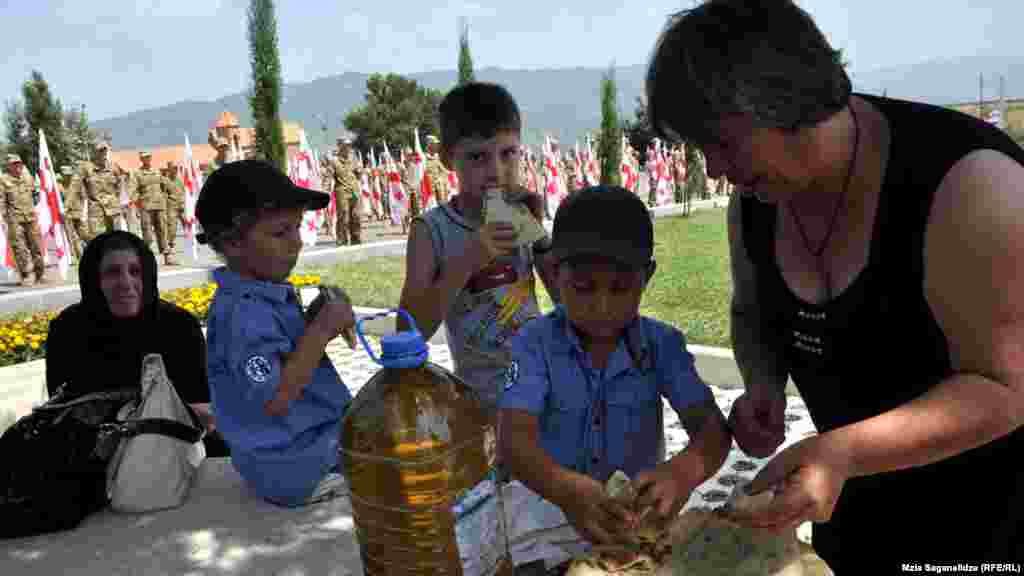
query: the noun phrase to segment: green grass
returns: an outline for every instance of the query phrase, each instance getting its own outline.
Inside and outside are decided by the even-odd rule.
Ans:
[[[659,267],[641,303],[641,313],[675,325],[686,333],[689,343],[725,347],[729,346],[728,308],[732,290],[729,268],[725,209],[696,210],[689,218],[679,216],[655,220],[655,254]],[[300,273],[319,273],[325,281],[344,287],[357,306],[391,308],[398,304],[404,276],[404,257],[381,257],[324,268],[303,269]],[[538,279],[540,307],[545,311],[552,309],[550,299]]]

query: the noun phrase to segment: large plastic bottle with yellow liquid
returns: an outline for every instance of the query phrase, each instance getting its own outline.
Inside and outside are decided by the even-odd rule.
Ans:
[[[512,576],[513,568],[509,552],[501,490],[495,474],[496,441],[494,416],[488,416],[474,390],[447,369],[429,362],[429,348],[410,315],[402,309],[361,319],[355,331],[370,357],[382,367],[352,400],[343,422],[342,447],[344,466],[350,489],[355,528],[365,575],[401,575]],[[396,312],[407,319],[411,330],[381,337],[381,356],[376,358],[362,331],[362,322]]]

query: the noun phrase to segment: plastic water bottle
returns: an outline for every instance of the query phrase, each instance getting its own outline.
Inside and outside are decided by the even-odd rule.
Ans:
[[[350,490],[355,528],[365,575],[512,575],[501,489],[495,473],[496,440],[494,416],[488,416],[475,391],[447,369],[429,362],[429,348],[410,315],[403,310],[393,311],[361,319],[356,326],[357,336],[372,359],[382,366],[352,401],[343,422],[342,453]],[[381,356],[376,358],[362,331],[363,321],[397,312],[407,319],[411,329],[381,338]]]

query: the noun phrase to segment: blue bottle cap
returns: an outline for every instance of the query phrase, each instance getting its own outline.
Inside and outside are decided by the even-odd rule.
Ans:
[[[356,324],[356,333],[371,359],[382,366],[390,368],[413,368],[423,365],[429,357],[429,349],[425,340],[417,328],[414,319],[404,309],[393,309],[386,312],[362,318]],[[410,327],[409,331],[401,331],[381,337],[381,358],[376,357],[366,341],[362,328],[362,323],[366,320],[388,316],[394,313],[401,314],[407,321]]]

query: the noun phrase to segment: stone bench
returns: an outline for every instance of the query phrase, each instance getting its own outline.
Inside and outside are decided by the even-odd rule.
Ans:
[[[81,576],[142,575],[299,575],[328,574],[340,576],[362,573],[348,498],[344,497],[305,508],[291,509],[274,506],[250,494],[243,481],[226,458],[206,459],[187,502],[180,508],[145,514],[126,514],[105,510],[89,517],[75,530],[22,539],[0,541],[0,574],[73,574]]]

